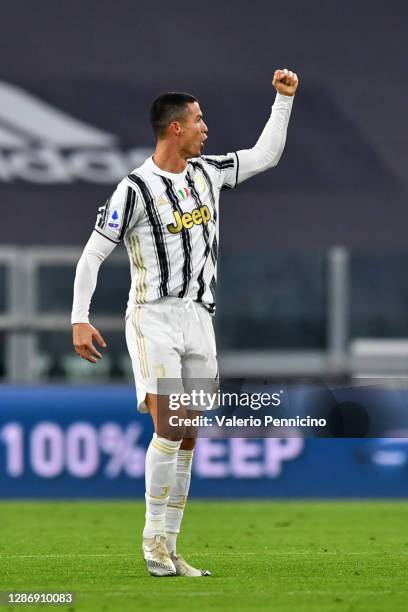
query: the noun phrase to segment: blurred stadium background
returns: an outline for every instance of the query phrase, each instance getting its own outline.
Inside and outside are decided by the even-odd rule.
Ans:
[[[72,351],[69,319],[75,264],[92,229],[97,212],[123,174],[138,164],[154,147],[147,113],[153,97],[165,90],[188,90],[199,97],[209,129],[207,153],[222,153],[252,146],[263,127],[274,96],[270,81],[275,67],[294,67],[302,80],[283,157],[277,168],[223,195],[221,206],[221,246],[216,324],[221,375],[231,377],[261,377],[289,382],[294,377],[350,380],[363,376],[393,380],[392,394],[383,400],[405,402],[403,378],[408,374],[407,175],[405,58],[399,47],[405,35],[407,8],[403,2],[377,3],[369,3],[265,2],[206,3],[195,6],[181,0],[159,5],[127,0],[56,4],[49,0],[34,4],[17,0],[4,6],[1,28],[4,49],[0,57],[0,189],[2,195],[0,237],[0,497],[126,497],[142,499],[144,450],[151,434],[150,423],[136,414],[132,376],[124,338],[124,313],[129,285],[128,263],[122,245],[102,267],[91,318],[109,343],[103,359],[95,368],[78,359]],[[403,440],[268,440],[199,441],[192,495],[198,497],[314,497],[405,496],[408,457]]]

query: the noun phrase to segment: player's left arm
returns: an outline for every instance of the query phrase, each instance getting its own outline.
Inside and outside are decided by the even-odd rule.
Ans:
[[[272,83],[277,92],[275,101],[273,105],[271,114],[257,142],[251,149],[236,151],[238,163],[236,178],[236,185],[257,174],[277,165],[279,161],[285,146],[287,130],[294,98],[299,82],[297,75],[292,71],[285,69],[279,69],[275,71]]]

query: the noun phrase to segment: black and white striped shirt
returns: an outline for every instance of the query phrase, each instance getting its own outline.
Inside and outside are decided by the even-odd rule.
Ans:
[[[287,128],[294,99],[277,93],[270,117],[254,147],[219,156],[204,156],[188,160],[185,170],[178,175],[161,170],[150,158],[121,181],[112,196],[100,210],[95,228],[78,262],[74,286],[74,299],[71,319],[72,323],[88,322],[91,299],[96,286],[99,267],[120,240],[124,240],[130,258],[132,281],[127,310],[128,315],[135,305],[154,301],[165,296],[185,297],[201,303],[214,313],[217,276],[219,197],[221,190],[231,188],[259,173],[277,165],[284,148]]]
[[[132,283],[129,296],[128,311],[132,310],[135,305],[153,301],[166,296],[190,298],[201,303],[214,313],[217,274],[219,198],[220,190],[235,187],[237,183],[239,164],[237,154],[233,153],[223,156],[205,156],[188,160],[186,169],[178,175],[164,171],[156,165],[151,157],[121,181],[112,196],[100,210],[94,230],[114,242],[118,242],[123,238],[130,258]]]

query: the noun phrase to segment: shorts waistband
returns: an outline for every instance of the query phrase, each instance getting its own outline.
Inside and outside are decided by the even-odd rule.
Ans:
[[[201,307],[207,310],[206,305],[191,298],[180,298],[173,296],[166,296],[156,300],[143,303],[144,304],[137,304],[133,305],[127,313],[126,318],[130,315],[133,310],[137,308],[148,308],[152,306],[158,305],[162,305],[175,306],[181,308],[194,308]]]
[[[148,306],[162,304],[167,304],[172,306],[176,306],[182,308],[191,308],[191,306],[203,306],[203,304],[194,300],[191,298],[183,297],[185,298],[180,298],[173,296],[165,296],[154,301],[148,302],[140,306]]]

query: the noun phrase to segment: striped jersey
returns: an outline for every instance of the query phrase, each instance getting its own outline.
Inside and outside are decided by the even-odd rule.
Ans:
[[[132,281],[129,296],[127,314],[137,305],[168,296],[192,299],[203,304],[212,314],[215,310],[219,224],[219,196],[221,190],[235,187],[238,179],[239,161],[236,152],[223,156],[204,156],[188,160],[185,170],[178,174],[162,171],[150,157],[120,182],[113,194],[99,210],[95,230],[114,243],[123,239],[130,259]]]

